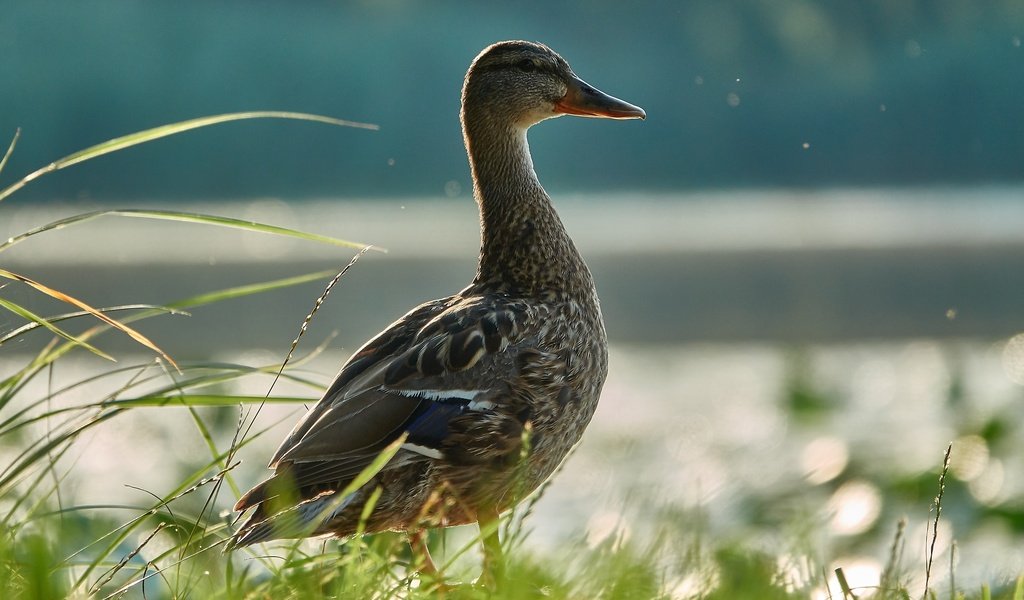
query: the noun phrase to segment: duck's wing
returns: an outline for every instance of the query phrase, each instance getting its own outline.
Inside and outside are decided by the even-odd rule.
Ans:
[[[383,448],[408,431],[398,463],[420,456],[458,461],[486,460],[488,456],[515,448],[521,443],[522,421],[529,417],[513,406],[522,400],[509,387],[523,369],[523,357],[530,357],[531,365],[544,356],[536,350],[537,332],[529,324],[537,320],[530,309],[499,295],[461,299],[454,297],[419,307],[398,321],[356,353],[318,404],[301,421],[275,455],[271,465],[305,496],[339,489],[366,467]],[[238,501],[238,510],[264,501],[267,489],[262,484]],[[547,374],[557,376],[558,360],[551,356],[553,364],[544,367]]]
[[[275,468],[284,456],[295,449],[326,413],[336,409],[344,399],[347,389],[354,381],[381,364],[406,351],[424,325],[443,312],[456,301],[453,296],[425,303],[417,307],[390,325],[383,331],[366,343],[351,356],[317,404],[298,422],[276,451],[269,464],[269,468]],[[347,407],[353,411],[358,411],[355,405]]]

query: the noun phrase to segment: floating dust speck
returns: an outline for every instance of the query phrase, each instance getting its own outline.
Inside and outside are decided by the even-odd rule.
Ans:
[[[804,150],[808,150],[810,147],[810,143],[808,142],[804,142],[802,143],[802,147]]]
[[[922,54],[922,48],[920,44],[915,40],[908,40],[905,44],[905,52],[906,56],[912,59],[919,58]]]
[[[726,101],[729,106],[734,108],[739,106],[741,101],[739,95],[734,92],[727,93]]]
[[[879,110],[881,112],[886,112],[887,110],[887,105],[883,103],[881,105],[880,103]]]
[[[1011,41],[1012,45],[1016,48],[1022,47],[1021,46],[1021,38],[1017,36],[1014,36]]]
[[[952,307],[948,309],[947,310],[945,314],[946,318],[951,321],[956,319],[957,315],[957,309],[953,307]]]
[[[449,198],[456,198],[460,196],[462,192],[462,186],[457,180],[451,180],[446,182],[444,186],[444,191],[445,195]]]
[[[704,80],[703,76],[698,75],[696,75],[694,79],[694,84],[699,86],[704,84]]]
[[[394,158],[388,158],[387,161],[387,165],[390,166],[394,166],[396,161],[395,160]]]

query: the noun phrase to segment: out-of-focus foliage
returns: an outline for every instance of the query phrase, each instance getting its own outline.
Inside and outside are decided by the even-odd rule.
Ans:
[[[732,186],[794,186],[1004,182],[1024,179],[1024,4],[1016,0],[869,1],[857,2],[766,1],[492,3],[387,1],[274,3],[232,0],[161,3],[51,0],[6,4],[0,24],[0,133],[10,136],[19,125],[25,132],[5,177],[28,173],[54,156],[118,134],[201,115],[263,109],[306,111],[380,123],[381,132],[343,131],[291,123],[264,123],[204,132],[81,167],[25,192],[34,198],[210,197],[456,194],[470,187],[457,124],[458,92],[466,66],[483,46],[498,39],[525,38],[544,41],[566,56],[585,80],[648,109],[649,122],[597,126],[569,121],[536,130],[531,137],[543,180],[553,189],[669,189]],[[579,148],[614,148],[614,170],[598,155]]]

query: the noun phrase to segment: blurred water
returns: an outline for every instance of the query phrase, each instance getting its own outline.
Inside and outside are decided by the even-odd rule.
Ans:
[[[582,443],[536,508],[529,544],[551,550],[568,539],[584,538],[594,543],[621,529],[634,536],[648,535],[656,513],[667,508],[688,512],[709,540],[743,539],[748,544],[794,544],[793,531],[813,531],[812,550],[843,563],[874,556],[878,573],[900,517],[908,517],[907,564],[921,570],[926,524],[946,444],[955,440],[953,468],[944,507],[940,562],[947,563],[950,539],[960,544],[960,581],[999,581],[1019,572],[1024,558],[1019,518],[1024,492],[1024,447],[1019,414],[1023,398],[1018,341],[908,341],[794,347],[772,344],[614,345],[610,376],[598,411]],[[139,409],[94,429],[64,463],[72,470],[65,486],[66,499],[77,504],[148,504],[149,498],[129,485],[163,495],[210,456],[191,416],[182,408]],[[271,429],[239,454],[245,463],[233,473],[240,487],[264,477],[264,463],[304,409],[296,405],[270,405],[264,407],[256,427]],[[77,381],[103,368],[96,360],[68,360],[54,373],[58,380]],[[211,423],[219,423],[217,445],[227,447],[238,415],[236,410],[201,411]],[[324,385],[346,355],[332,350],[305,367]],[[265,351],[213,358],[247,364],[266,364],[280,357]],[[264,394],[270,378],[257,378],[223,391]],[[97,386],[54,398],[54,404],[95,400]],[[313,396],[312,390],[283,381],[274,393]],[[796,392],[819,396],[815,402],[794,401]],[[1000,437],[986,433],[995,423],[1006,429]],[[42,381],[22,397],[43,393]],[[225,510],[233,499],[228,493],[220,502]],[[15,356],[6,365],[18,365],[25,357]]]

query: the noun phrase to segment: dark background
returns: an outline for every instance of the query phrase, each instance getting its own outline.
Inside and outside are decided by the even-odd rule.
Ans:
[[[305,111],[380,124],[380,132],[340,129],[317,124],[267,121],[229,124],[188,134],[92,162],[38,182],[18,193],[20,200],[182,198],[438,196],[470,183],[457,122],[460,84],[468,63],[487,43],[512,37],[544,41],[563,54],[583,78],[612,94],[643,106],[650,116],[646,125],[583,122],[571,119],[532,131],[531,142],[543,179],[551,191],[677,190],[731,187],[789,187],[1012,183],[1024,179],[1024,4],[1018,0],[879,0],[844,2],[706,0],[693,2],[527,2],[505,3],[383,1],[377,2],[101,1],[41,1],[5,3],[0,20],[0,137],[24,129],[20,143],[0,181],[4,183],[90,144],[152,126],[217,113],[263,109]],[[607,158],[596,159],[582,148],[607,147]]]

